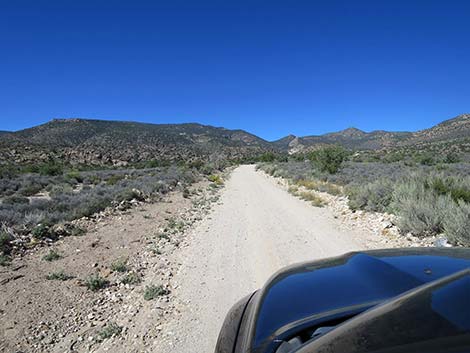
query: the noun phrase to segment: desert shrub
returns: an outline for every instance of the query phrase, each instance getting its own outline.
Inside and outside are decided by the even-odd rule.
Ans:
[[[297,194],[300,198],[306,201],[310,201],[311,202],[313,206],[319,207],[323,207],[325,204],[324,200],[320,197],[311,192],[306,192],[304,191]]]
[[[100,341],[110,338],[114,336],[118,336],[122,331],[122,327],[113,322],[112,322],[110,323],[109,323],[99,331],[98,336]]]
[[[87,288],[92,291],[97,291],[106,287],[109,285],[109,281],[102,277],[97,274],[95,274],[86,278],[84,283]]]
[[[145,287],[144,295],[144,299],[147,300],[152,300],[160,296],[161,296],[165,295],[169,293],[169,291],[161,285],[149,285]]]
[[[183,230],[185,225],[185,223],[181,220],[177,220],[176,218],[172,217],[170,219],[169,217],[165,230],[171,230],[175,232],[179,232]]]
[[[128,270],[127,263],[127,259],[119,259],[117,260],[111,264],[111,270],[114,272],[121,272],[121,273],[129,271]]]
[[[449,240],[453,242],[462,244],[466,246],[470,246],[470,204],[463,202],[461,199],[458,203],[453,205],[448,211],[443,221],[444,230]]]
[[[363,209],[369,211],[382,212],[386,212],[392,200],[392,196],[394,188],[394,183],[386,179],[381,179],[374,182],[363,185],[357,185],[348,187],[346,192],[349,198],[349,207],[354,210]]]
[[[86,199],[79,203],[76,208],[72,209],[72,213],[67,219],[69,220],[77,218],[85,217],[89,217],[105,209],[110,206],[112,200],[107,197],[96,197],[87,199]]]
[[[60,271],[49,273],[46,277],[47,280],[54,280],[65,281],[74,278],[73,276],[67,274],[62,270],[58,270]]]
[[[457,163],[460,161],[460,157],[458,153],[452,151],[447,153],[443,161],[445,162],[443,163],[447,163],[449,164],[453,163]]]
[[[106,180],[106,184],[109,185],[113,185],[117,184],[117,183],[125,178],[125,176],[123,175],[119,175],[115,174],[117,175],[112,175]]]
[[[0,254],[0,266],[7,266],[9,265],[11,260],[9,256]]]
[[[80,173],[81,172],[75,171],[71,171],[66,174],[65,175],[65,179],[70,183],[76,184],[77,183],[82,183],[84,179]]]
[[[57,184],[55,185],[50,185],[47,189],[49,193],[50,196],[53,197],[59,196],[63,194],[69,194],[73,193],[73,190],[71,186],[67,184]]]
[[[25,196],[32,196],[38,193],[42,190],[44,186],[40,184],[34,184],[33,183],[26,185],[22,185],[20,190],[18,192],[20,195]]]
[[[223,182],[222,178],[218,175],[213,174],[208,177],[208,180],[212,182],[217,185],[222,185],[223,183]]]
[[[70,225],[67,230],[71,236],[81,236],[85,234],[86,232],[86,230],[76,225]]]
[[[329,147],[324,147],[312,152],[308,156],[313,163],[320,171],[329,173],[334,174],[338,172],[342,164],[346,159],[348,155],[347,151],[343,148],[339,146],[327,146]]]
[[[328,193],[332,195],[337,195],[341,194],[341,190],[338,186],[325,181],[317,180],[309,180],[301,179],[296,181],[296,185],[302,186],[310,190],[314,190]]]
[[[50,163],[46,163],[39,166],[38,170],[41,175],[54,176],[60,175],[62,174],[64,169],[63,166],[57,163],[53,162],[48,162]]]
[[[450,195],[454,201],[458,202],[460,200],[470,204],[470,178],[442,177],[444,176],[438,176],[428,177],[425,182],[426,187],[430,188],[434,191],[440,195]]]
[[[298,186],[294,185],[291,185],[290,187],[289,185],[288,192],[294,195],[295,197],[297,194],[297,193],[299,190]]]
[[[423,154],[418,157],[417,158],[418,162],[423,165],[431,166],[436,164],[436,160],[434,158],[431,154],[425,153],[427,154]]]
[[[40,239],[49,238],[54,239],[55,235],[51,228],[47,225],[45,224],[38,224],[32,231],[31,233],[34,238]]]
[[[396,185],[392,195],[391,209],[399,216],[399,227],[406,232],[411,232],[418,235],[430,235],[440,233],[443,229],[443,221],[447,214],[447,212],[452,206],[454,201],[447,195],[438,195],[428,188],[418,175]]]
[[[121,280],[122,283],[125,284],[134,285],[139,284],[142,280],[138,273],[134,272],[131,272],[125,275]]]
[[[193,170],[188,170],[182,167],[172,167],[136,170],[131,169],[121,170],[94,170],[81,172],[72,172],[65,175],[53,175],[23,174],[16,176],[12,179],[0,179],[0,196],[3,200],[0,204],[0,222],[21,232],[25,230],[35,231],[35,236],[39,238],[52,237],[44,226],[34,229],[39,224],[45,224],[52,225],[59,222],[70,221],[77,218],[92,216],[110,206],[115,201],[150,198],[157,197],[174,189],[180,184],[185,187],[197,180],[198,176]],[[73,191],[71,186],[78,177],[77,173],[83,178],[83,183],[92,183],[95,185]],[[30,201],[22,196],[36,193],[42,189],[48,189],[50,198],[32,198]],[[100,180],[106,180],[115,175],[120,180],[113,185],[109,185]]]
[[[266,152],[258,157],[258,160],[261,162],[272,162],[276,160],[276,155],[274,153],[270,152]]]
[[[213,173],[215,171],[215,167],[211,164],[206,164],[200,168],[200,172],[205,175],[209,175]]]
[[[54,250],[50,250],[48,254],[44,255],[42,259],[49,262],[58,260],[59,259],[63,257],[58,253],[58,252]]]
[[[11,249],[11,245],[10,240],[11,242],[12,238],[7,232],[1,231],[0,232],[0,253],[2,253],[6,255],[10,253]]]
[[[145,201],[145,197],[136,189],[126,189],[122,191],[116,196],[117,201],[130,201],[134,199],[141,201]]]
[[[5,197],[2,202],[6,205],[21,204],[27,204],[29,203],[29,199],[26,197],[25,197],[14,195],[6,197]]]

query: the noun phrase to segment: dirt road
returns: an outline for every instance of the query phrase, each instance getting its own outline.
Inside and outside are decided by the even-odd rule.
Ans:
[[[162,328],[162,340],[158,351],[163,352],[196,353],[213,352],[220,327],[229,308],[241,297],[260,287],[276,270],[293,263],[336,255],[353,250],[365,248],[367,243],[366,235],[343,231],[339,223],[327,208],[317,208],[304,201],[295,198],[278,185],[274,179],[254,170],[254,166],[241,166],[234,171],[210,217],[198,224],[187,238],[187,245],[179,254],[180,270],[174,277],[175,296],[179,302],[180,312]]]

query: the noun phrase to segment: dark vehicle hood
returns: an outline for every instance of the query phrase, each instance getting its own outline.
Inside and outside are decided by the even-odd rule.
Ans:
[[[411,249],[383,250],[349,253],[335,258],[292,266],[274,275],[257,294],[257,299],[252,312],[250,345],[253,352],[261,352],[270,351],[269,347],[275,346],[277,341],[285,338],[292,334],[292,330],[319,324],[339,318],[352,317],[410,290],[470,268],[470,249],[412,248]]]
[[[409,352],[461,352],[470,350],[470,270],[467,269],[407,292],[343,323],[333,330],[318,338],[314,339],[295,352],[300,353],[339,353],[346,352],[350,353]]]

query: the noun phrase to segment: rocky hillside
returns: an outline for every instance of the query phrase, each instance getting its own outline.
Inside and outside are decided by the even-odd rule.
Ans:
[[[438,153],[443,150],[460,146],[470,149],[470,114],[465,114],[441,123],[431,128],[415,132],[389,132],[380,130],[368,132],[353,128],[322,135],[300,137],[289,135],[276,141],[269,142],[242,130],[232,130],[193,123],[181,124],[153,124],[130,122],[77,119],[55,119],[45,124],[15,132],[0,132],[0,161],[15,163],[26,163],[56,159],[74,164],[109,165],[119,166],[153,160],[163,161],[192,160],[220,160],[253,157],[269,151],[283,153],[305,152],[322,146],[334,144],[355,150],[386,150],[423,148]]]
[[[133,162],[153,160],[163,160],[172,161],[184,159],[189,160],[203,157],[220,158],[239,158],[259,154],[272,148],[268,142],[256,136],[241,130],[232,130],[193,123],[183,124],[157,124],[79,119],[55,119],[45,124],[0,136],[0,159],[17,162],[24,162],[42,160],[46,160],[51,157],[77,164],[100,164],[123,165]]]
[[[369,150],[390,149],[406,147],[423,146],[446,143],[465,143],[470,136],[470,114],[464,114],[449,120],[447,120],[431,128],[414,132],[391,132],[380,130],[369,132],[365,132],[356,128],[350,128],[337,132],[329,133],[322,135],[298,137],[291,135],[272,143],[281,148],[287,147],[288,153],[294,153],[317,148],[323,145],[334,144],[341,145],[347,148],[358,150]]]

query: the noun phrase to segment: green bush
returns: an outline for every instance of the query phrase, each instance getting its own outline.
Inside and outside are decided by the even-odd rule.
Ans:
[[[55,234],[49,226],[45,224],[38,224],[32,231],[31,233],[34,238],[38,239],[51,238],[51,239],[55,238]]]
[[[131,272],[129,273],[121,279],[121,282],[124,284],[134,285],[139,284],[142,280],[138,273],[134,272]]]
[[[46,276],[46,279],[50,280],[54,280],[65,281],[74,278],[73,276],[69,275],[68,275],[62,270],[59,271],[51,273]]]
[[[58,253],[58,252],[54,250],[50,250],[49,253],[44,256],[43,257],[42,259],[49,262],[58,260],[59,259],[63,257]]]
[[[143,201],[146,199],[145,198],[142,193],[141,194],[138,190],[132,189],[125,189],[118,195],[117,200],[120,201],[130,201],[134,199],[141,201]]]
[[[69,171],[65,176],[66,179],[71,182],[76,183],[82,183],[84,179],[78,171]]]
[[[152,285],[148,285],[150,286],[146,286],[144,293],[144,299],[147,300],[152,300],[160,296],[166,295],[170,292],[161,285],[156,285],[158,286]]]
[[[349,199],[349,207],[354,210],[361,209],[368,211],[381,212],[386,212],[392,200],[392,196],[394,188],[394,183],[386,179],[379,179],[377,181],[363,185],[359,185],[348,187],[346,192],[347,192]]]
[[[100,341],[102,341],[111,337],[119,335],[122,331],[122,327],[121,327],[115,323],[111,322],[112,323],[109,323],[99,331],[98,336]]]
[[[2,253],[6,255],[10,253],[11,249],[11,245],[10,241],[12,240],[11,236],[6,232],[1,231],[0,234],[0,253]]]
[[[345,160],[348,156],[348,152],[343,148],[339,146],[327,146],[329,147],[324,147],[310,153],[309,153],[308,157],[317,168],[322,172],[327,172],[331,174],[337,173]]]
[[[95,274],[90,276],[85,279],[85,285],[89,290],[93,291],[97,291],[106,287],[109,285],[109,281],[101,277],[97,274]]]
[[[9,257],[5,255],[1,255],[0,253],[0,266],[7,266],[9,265],[11,260],[10,257]]]
[[[274,162],[276,159],[276,155],[274,153],[270,152],[266,152],[258,157],[259,161],[262,162]]]
[[[437,176],[433,176],[435,177],[430,177],[425,180],[425,186],[429,188],[433,189],[433,191],[440,195],[450,195],[454,201],[458,202],[460,200],[470,204],[470,180],[467,178],[443,177]]]
[[[111,268],[112,271],[115,272],[121,272],[121,273],[129,271],[128,270],[127,263],[127,259],[119,259],[112,263]]]
[[[223,182],[222,178],[218,175],[210,175],[208,178],[208,180],[219,186],[223,184]]]
[[[11,195],[13,196],[5,197],[2,201],[2,203],[7,205],[20,204],[29,204],[29,199],[26,197],[19,196],[15,195]]]
[[[450,207],[452,207],[454,201],[447,195],[438,195],[428,188],[425,187],[425,183],[418,176],[407,181],[397,184],[392,196],[391,209],[399,216],[399,220],[398,224],[402,231],[407,232],[411,232],[417,235],[430,235],[440,233],[443,229],[443,221]]]
[[[41,175],[52,176],[62,175],[63,173],[63,166],[54,162],[50,162],[39,166],[38,170]]]
[[[110,176],[106,181],[106,184],[109,185],[114,185],[118,183],[119,181],[124,179],[125,177],[122,175],[116,175],[118,174]]]
[[[421,165],[423,165],[432,166],[436,164],[436,162],[434,158],[431,154],[426,153],[418,157],[418,160]]]
[[[460,200],[459,202],[449,209],[443,222],[444,228],[445,233],[450,241],[454,243],[458,243],[462,244],[466,246],[470,246],[470,204],[464,202]]]
[[[23,196],[31,196],[35,195],[40,192],[43,188],[43,186],[38,184],[34,184],[36,185],[28,185],[23,187],[19,190],[19,194]]]
[[[448,163],[449,164],[454,163],[458,163],[460,160],[460,158],[458,154],[454,152],[451,152],[447,153],[444,159],[444,163]]]

